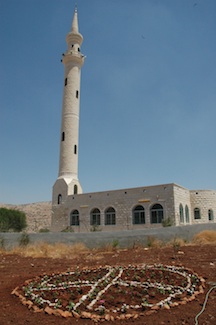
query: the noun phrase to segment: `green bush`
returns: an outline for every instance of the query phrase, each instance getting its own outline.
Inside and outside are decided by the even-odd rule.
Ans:
[[[168,227],[173,226],[173,222],[171,218],[169,217],[167,218],[165,218],[162,222],[162,226],[164,227]]]
[[[5,241],[4,237],[0,236],[0,249],[4,249],[5,247]]]
[[[26,218],[25,213],[18,210],[4,208],[0,208],[0,232],[6,232],[10,231],[19,232],[26,228],[27,224],[26,223]]]
[[[24,234],[23,232],[19,239],[19,246],[27,246],[30,242],[30,238],[28,234],[24,232]]]
[[[38,231],[41,233],[46,233],[51,231],[47,228],[42,228]]]

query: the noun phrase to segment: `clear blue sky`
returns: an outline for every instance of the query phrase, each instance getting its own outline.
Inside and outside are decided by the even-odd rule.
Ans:
[[[190,189],[216,189],[216,152],[215,147],[216,125],[216,0],[78,0],[79,29],[84,38],[82,51],[87,57],[82,70],[79,157],[79,179],[85,192],[90,192],[161,184],[173,182]],[[58,175],[59,147],[61,110],[63,89],[63,66],[60,61],[61,55],[66,49],[65,38],[70,29],[76,0],[0,0],[0,37],[1,41],[0,66],[0,202],[14,204],[51,200],[52,187]]]

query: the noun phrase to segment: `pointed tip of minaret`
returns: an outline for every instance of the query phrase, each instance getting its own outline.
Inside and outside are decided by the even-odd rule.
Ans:
[[[78,24],[78,16],[77,11],[78,13],[77,8],[77,4],[75,4],[74,14],[72,24],[72,29],[71,29],[73,33],[79,33]]]

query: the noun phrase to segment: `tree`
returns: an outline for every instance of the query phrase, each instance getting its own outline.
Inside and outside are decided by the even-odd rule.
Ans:
[[[6,232],[10,231],[19,232],[26,228],[27,225],[26,220],[26,216],[24,212],[17,210],[4,208],[0,208],[0,232]]]

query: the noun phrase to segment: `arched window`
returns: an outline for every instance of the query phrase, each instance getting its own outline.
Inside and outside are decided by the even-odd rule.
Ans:
[[[65,132],[62,132],[62,135],[61,140],[64,141],[65,139]]]
[[[209,221],[213,221],[214,219],[214,214],[212,209],[209,209],[208,212],[208,219]]]
[[[110,207],[106,209],[105,214],[105,225],[115,225],[116,223],[116,213],[114,208],[112,207]]]
[[[145,224],[145,210],[143,206],[140,205],[136,206],[133,210],[133,224]]]
[[[71,212],[70,215],[70,226],[79,226],[79,211],[77,210],[75,210]]]
[[[61,204],[62,200],[62,195],[60,194],[59,193],[57,201],[59,203],[57,204]]]
[[[195,208],[194,211],[194,219],[201,219],[200,209],[199,208]]]
[[[184,212],[182,204],[180,204],[179,207],[180,223],[184,223]]]
[[[67,78],[65,78],[65,87],[67,84]]]
[[[74,194],[77,194],[78,192],[78,187],[75,183],[74,188]]]
[[[190,222],[189,213],[189,209],[187,205],[185,207],[185,211],[186,223],[189,223]]]
[[[163,208],[160,204],[156,204],[154,205],[153,205],[150,211],[151,219],[151,223],[162,223],[163,219]]]
[[[92,210],[90,214],[90,224],[94,226],[95,225],[100,225],[100,210],[96,208]]]
[[[74,154],[77,154],[77,145],[74,145]]]

